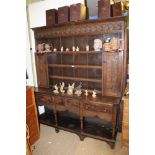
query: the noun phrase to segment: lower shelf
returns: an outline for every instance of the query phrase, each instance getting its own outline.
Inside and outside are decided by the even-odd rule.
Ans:
[[[112,131],[111,124],[105,123],[105,121],[103,126],[103,122],[100,119],[96,118],[84,118],[84,120],[83,129],[80,128],[80,120],[78,115],[68,112],[58,112],[57,115],[57,120],[58,118],[57,126],[54,120],[54,114],[51,109],[49,111],[39,116],[39,122],[46,125],[54,127],[57,129],[60,129],[71,132],[84,137],[83,140],[85,137],[89,137],[105,141],[113,145],[115,144],[115,139],[112,139]]]

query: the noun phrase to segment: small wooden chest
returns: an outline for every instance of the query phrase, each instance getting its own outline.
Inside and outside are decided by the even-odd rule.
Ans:
[[[56,9],[52,9],[50,10],[46,10],[46,26],[51,26],[55,24],[58,24],[58,11]]]
[[[119,2],[112,5],[112,11],[113,17],[116,16],[122,16],[122,11],[121,2]]]
[[[110,4],[110,0],[99,0],[98,3],[98,17],[101,18],[106,18],[111,16],[111,9]]]
[[[59,7],[58,10],[58,24],[65,23],[69,22],[70,16],[70,10],[68,6],[62,6],[64,7]]]
[[[76,4],[70,5],[70,21],[77,21],[86,19],[86,8],[84,4],[78,3]]]

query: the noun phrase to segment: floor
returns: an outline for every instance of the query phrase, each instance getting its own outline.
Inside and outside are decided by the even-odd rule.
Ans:
[[[117,141],[115,147],[116,148],[112,150],[108,144],[106,142],[98,140],[91,138],[85,138],[84,141],[80,141],[79,137],[75,134],[61,130],[60,131],[59,133],[56,133],[54,128],[44,125],[41,124],[40,127],[41,133],[40,138],[32,147],[32,155],[127,155],[129,154],[129,150],[127,148],[123,147],[121,149],[120,138],[120,132],[117,137]]]

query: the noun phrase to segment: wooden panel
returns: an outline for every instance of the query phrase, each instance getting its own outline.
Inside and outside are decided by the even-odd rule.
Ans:
[[[35,143],[39,138],[40,134],[38,120],[38,115],[36,106],[34,92],[34,88],[32,87],[27,87],[26,90],[26,106],[27,104],[26,111],[26,124],[28,125],[30,133],[30,143],[31,145]]]
[[[56,9],[49,9],[51,10],[46,10],[46,26],[50,26],[54,25],[58,23],[58,13]]]
[[[121,96],[122,91],[122,87],[123,69],[123,51],[121,52],[104,52],[103,55],[103,77],[103,87],[102,85],[103,91],[103,95],[116,96]]]
[[[121,2],[117,2],[119,3],[114,3],[112,6],[112,12],[113,16],[122,16],[122,9]]]
[[[70,6],[70,21],[77,21],[86,19],[86,8],[83,4],[79,3],[71,5]]]
[[[47,56],[47,54],[37,54],[36,52],[35,56],[36,64],[37,77],[38,87],[43,87],[47,88],[49,87],[48,72]]]
[[[68,6],[62,6],[64,7],[59,7],[58,10],[58,22],[59,24],[69,22],[70,16],[70,11]]]

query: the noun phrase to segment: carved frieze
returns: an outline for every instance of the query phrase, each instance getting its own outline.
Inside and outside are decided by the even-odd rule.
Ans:
[[[34,29],[35,34],[35,38],[37,39],[46,38],[58,37],[65,36],[84,35],[86,35],[88,32],[90,36],[92,34],[109,33],[113,33],[117,32],[122,31],[124,22],[120,21],[117,22],[113,22],[103,23],[105,22],[93,23],[81,24],[66,26],[62,26],[52,27],[40,29]]]

